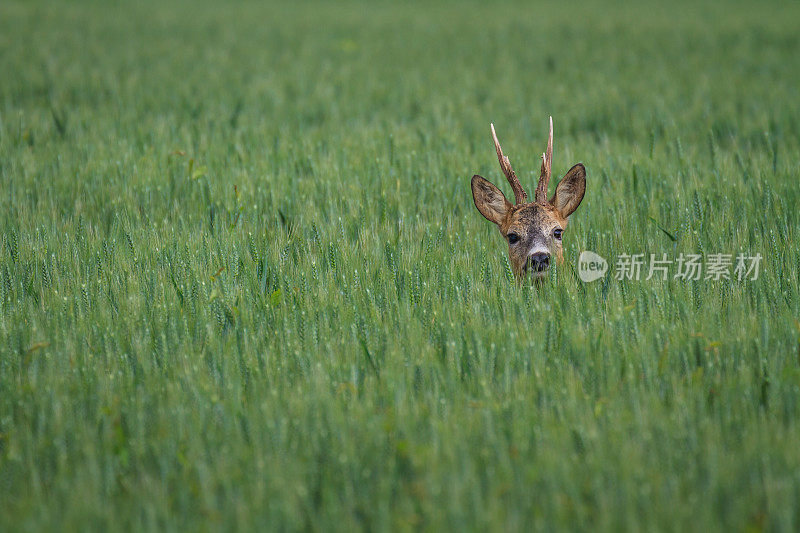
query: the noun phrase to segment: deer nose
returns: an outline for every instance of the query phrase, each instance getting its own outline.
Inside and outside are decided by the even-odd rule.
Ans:
[[[535,272],[543,272],[549,267],[550,255],[549,253],[542,252],[538,252],[529,256],[528,263],[531,270]]]

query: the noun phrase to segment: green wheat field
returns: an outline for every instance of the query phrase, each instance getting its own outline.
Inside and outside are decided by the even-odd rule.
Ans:
[[[800,3],[582,3],[343,3],[8,1],[0,2],[0,529],[7,531],[71,530],[388,530],[797,531],[800,527],[800,135]],[[564,260],[541,286],[517,286],[508,270],[505,241],[473,206],[469,178],[481,173],[511,195],[492,148],[490,120],[529,194],[535,186],[550,114],[555,124],[554,182],[578,161],[587,167],[587,193],[564,235]],[[661,279],[615,279],[614,258],[623,254],[761,254],[758,279]],[[609,259],[610,270],[602,279],[586,284],[579,279],[578,256],[587,249]]]

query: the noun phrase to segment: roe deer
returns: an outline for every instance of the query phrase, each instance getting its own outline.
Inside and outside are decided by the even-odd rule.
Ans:
[[[553,140],[553,124],[550,116],[550,127],[547,147],[542,156],[541,171],[533,202],[527,202],[527,195],[512,168],[508,157],[504,156],[492,123],[491,131],[500,166],[514,191],[515,205],[511,204],[497,186],[477,174],[472,177],[471,184],[474,202],[479,212],[488,220],[495,223],[508,243],[510,263],[517,279],[521,282],[527,274],[534,278],[544,277],[549,266],[551,255],[555,254],[559,263],[563,262],[562,235],[569,217],[577,208],[584,197],[586,172],[582,163],[573,166],[559,182],[552,198],[547,199],[548,186],[551,175]]]

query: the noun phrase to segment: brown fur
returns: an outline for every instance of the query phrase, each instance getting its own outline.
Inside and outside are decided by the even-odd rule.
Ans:
[[[554,255],[559,263],[563,262],[563,249],[561,240],[556,237],[554,232],[559,228],[563,232],[566,228],[569,216],[576,210],[583,198],[585,191],[585,167],[579,163],[571,168],[557,186],[555,193],[549,202],[537,201],[512,205],[495,185],[478,175],[473,176],[472,183],[473,199],[477,208],[485,218],[495,223],[508,243],[510,234],[516,234],[520,239],[515,243],[509,242],[509,260],[515,275],[521,280],[527,273],[533,251],[550,256]],[[532,272],[537,277],[544,275],[544,271]]]
[[[561,241],[554,237],[553,232],[556,228],[565,229],[568,220],[559,213],[555,208],[550,205],[533,202],[514,207],[507,215],[503,223],[499,228],[501,233],[506,239],[509,233],[519,234],[520,240],[514,245],[509,244],[509,260],[516,275],[521,276],[531,250],[541,247],[549,249],[551,254],[555,255],[560,264],[563,260],[563,249]]]

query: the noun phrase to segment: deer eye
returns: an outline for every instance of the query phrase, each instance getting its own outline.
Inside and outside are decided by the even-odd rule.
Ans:
[[[561,228],[556,228],[553,233],[554,237],[558,240],[561,240],[563,231]]]
[[[514,244],[518,242],[520,238],[518,234],[513,233],[509,233],[507,236],[508,240],[509,243],[513,245]]]

